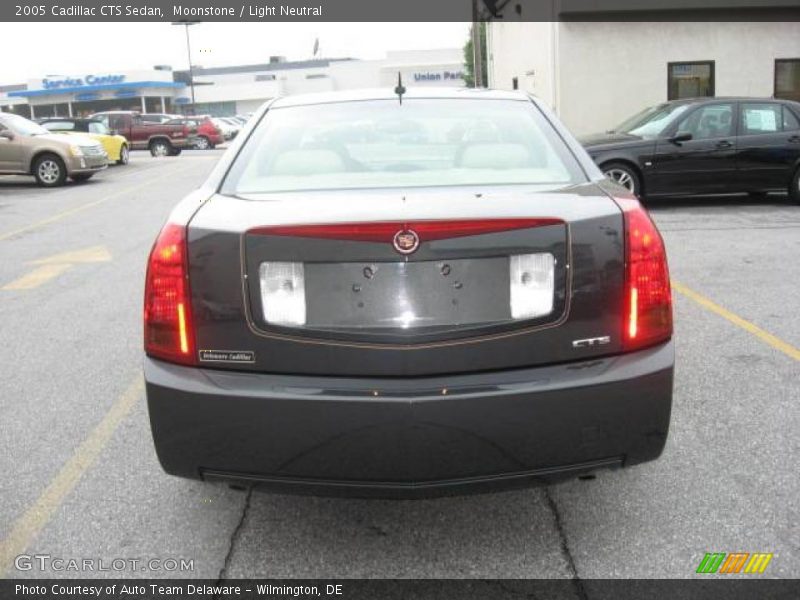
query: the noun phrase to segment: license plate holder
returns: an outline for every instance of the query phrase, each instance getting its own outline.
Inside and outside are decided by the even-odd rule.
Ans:
[[[305,263],[305,277],[307,314],[306,327],[317,329],[401,329],[435,327],[467,326],[512,321],[509,305],[509,257],[493,257],[439,261],[324,263]]]

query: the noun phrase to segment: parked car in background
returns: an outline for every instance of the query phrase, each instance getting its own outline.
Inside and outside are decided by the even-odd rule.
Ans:
[[[108,163],[108,156],[100,143],[87,136],[78,135],[70,136],[52,133],[40,125],[17,115],[0,112],[0,174],[32,175],[40,186],[51,187],[63,185],[68,177],[77,182],[87,181],[97,172],[106,168]]]
[[[128,139],[131,149],[148,149],[153,156],[177,156],[184,148],[191,147],[194,132],[192,127],[182,123],[171,124],[165,123],[161,124],[153,122],[149,123],[144,122],[140,113],[133,111],[109,111],[93,114],[90,118],[102,121],[106,127],[117,132]]]
[[[788,192],[794,201],[800,202],[800,103],[773,99],[745,98],[704,98],[667,102],[646,109],[606,133],[581,137],[580,141],[607,176],[637,195],[647,197],[677,195],[748,193],[756,196],[773,191]]]
[[[234,116],[230,117],[225,117],[224,119],[228,121],[231,125],[240,129],[246,122],[246,121]]]
[[[228,119],[212,117],[211,120],[222,133],[224,140],[228,141],[234,138],[238,134],[239,128],[238,123],[235,127]]]
[[[670,283],[664,245],[656,226],[633,195],[606,179],[546,105],[522,93],[437,88],[397,95],[390,90],[287,96],[261,109],[257,126],[237,152],[224,155],[205,184],[176,207],[152,248],[146,276],[144,316],[145,382],[152,431],[159,460],[169,474],[210,480],[244,480],[276,489],[363,495],[411,496],[513,487],[653,460],[662,452],[669,428],[674,363]]]
[[[126,138],[112,131],[99,119],[71,118],[58,118],[42,119],[39,123],[51,132],[71,135],[78,134],[86,135],[100,142],[108,155],[109,161],[116,164],[125,165],[129,163],[129,145]]]
[[[166,122],[167,125],[182,125],[191,128],[195,133],[193,140],[192,147],[202,150],[213,149],[216,145],[224,143],[225,139],[222,131],[213,121],[209,116],[201,115],[176,118]]]

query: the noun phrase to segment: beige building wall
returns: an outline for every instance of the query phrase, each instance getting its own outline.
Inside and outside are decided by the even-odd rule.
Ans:
[[[667,63],[672,62],[715,60],[715,91],[717,96],[735,95],[769,97],[774,93],[775,58],[800,58],[800,23],[745,23],[565,22],[555,23],[491,23],[489,41],[491,84],[502,89],[511,89],[512,77],[519,77],[520,88],[534,93],[549,103],[576,135],[609,129],[646,106],[667,100]],[[522,78],[527,71],[534,71],[533,82]]]
[[[513,89],[513,79],[517,77],[518,89],[535,95],[554,107],[556,103],[555,66],[555,37],[558,32],[558,23],[534,22],[497,22],[490,22],[487,31],[487,59],[489,75],[489,86],[498,89]]]

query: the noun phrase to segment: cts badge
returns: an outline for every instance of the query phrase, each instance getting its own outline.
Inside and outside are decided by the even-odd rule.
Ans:
[[[402,254],[407,255],[416,251],[419,245],[419,237],[412,229],[405,229],[397,232],[393,239],[393,245],[396,251]]]
[[[587,348],[609,344],[611,340],[610,336],[603,336],[601,337],[591,338],[576,340],[572,341],[572,347],[577,349],[580,348]]]

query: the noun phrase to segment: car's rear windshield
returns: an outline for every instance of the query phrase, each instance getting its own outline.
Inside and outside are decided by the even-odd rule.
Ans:
[[[406,99],[401,103],[395,99],[272,108],[268,111],[234,162],[222,187],[222,193],[236,195],[313,190],[526,184],[566,185],[586,181],[586,177],[562,139],[532,102],[490,99]]]

